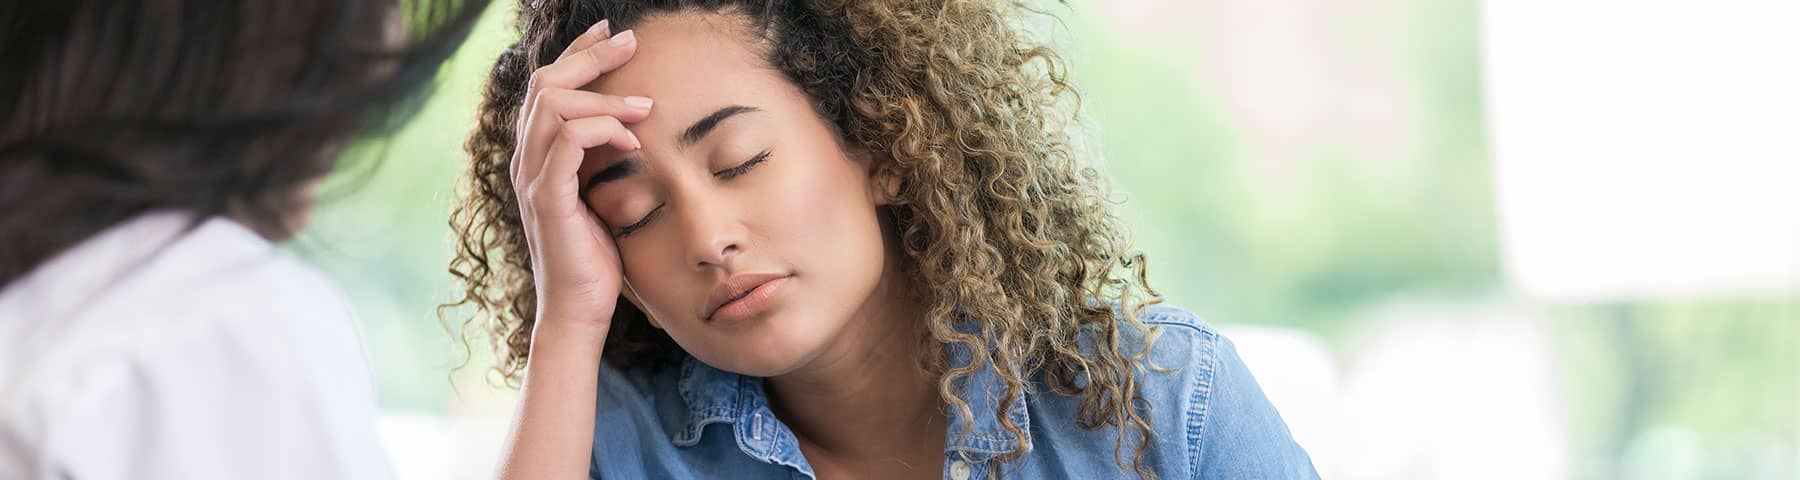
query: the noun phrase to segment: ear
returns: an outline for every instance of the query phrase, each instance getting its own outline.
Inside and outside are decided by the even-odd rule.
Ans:
[[[871,202],[878,206],[891,206],[900,204],[905,202],[900,196],[902,185],[902,178],[891,158],[881,154],[877,154],[857,147],[852,154],[868,173],[868,189]]]
[[[892,163],[883,163],[888,168],[882,168],[871,174],[871,183],[876,194],[876,204],[880,206],[892,206],[901,204],[905,201],[900,197],[902,184],[900,175],[891,167]]]
[[[662,329],[660,323],[648,309],[644,308],[643,303],[628,279],[622,280],[623,287],[622,295],[634,306],[641,312],[653,328]]]

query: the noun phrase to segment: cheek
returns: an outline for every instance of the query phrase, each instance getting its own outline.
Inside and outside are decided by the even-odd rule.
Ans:
[[[620,255],[625,274],[626,294],[637,297],[633,300],[639,308],[656,319],[665,329],[670,320],[687,314],[676,309],[687,304],[681,296],[687,287],[681,284],[681,276],[668,274],[670,266],[669,257],[678,253],[668,249],[671,242],[657,241],[621,248]]]
[[[864,179],[850,161],[841,157],[810,162],[784,173],[776,188],[758,192],[760,206],[752,214],[765,217],[760,223],[767,227],[765,233],[776,247],[788,253],[806,256],[789,258],[800,262],[827,256],[835,257],[865,249],[856,247],[879,241],[879,226],[874,215],[875,207],[868,197]],[[813,264],[832,265],[813,260]],[[837,257],[834,261],[851,260]]]

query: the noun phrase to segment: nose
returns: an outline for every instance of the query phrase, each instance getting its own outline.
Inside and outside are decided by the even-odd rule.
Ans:
[[[741,253],[745,245],[746,233],[743,225],[736,216],[733,210],[720,203],[712,202],[689,202],[691,206],[681,216],[685,219],[686,240],[691,264],[698,270],[713,268],[724,268],[731,259]]]

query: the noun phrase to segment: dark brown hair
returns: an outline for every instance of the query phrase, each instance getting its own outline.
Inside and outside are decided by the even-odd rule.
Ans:
[[[295,233],[287,217],[310,202],[301,187],[324,176],[334,165],[337,152],[359,132],[384,132],[412,112],[444,59],[456,48],[484,9],[485,1],[317,0],[27,0],[0,3],[0,158],[0,287],[12,282],[50,257],[121,221],[150,210],[173,209],[193,212],[196,221],[227,213],[268,238],[282,239]]]

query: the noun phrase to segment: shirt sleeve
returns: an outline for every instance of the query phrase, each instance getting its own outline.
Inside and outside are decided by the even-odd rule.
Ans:
[[[1215,336],[1209,349],[1212,354],[1204,360],[1210,362],[1212,369],[1210,391],[1198,406],[1203,418],[1199,437],[1201,444],[1197,478],[1208,479],[1258,478],[1263,479],[1314,479],[1319,478],[1307,453],[1292,438],[1284,422],[1238,355],[1234,343],[1222,336]]]
[[[247,321],[198,322],[191,331],[144,339],[155,347],[138,349],[100,363],[72,389],[48,427],[42,477],[84,480],[137,479],[363,479],[392,477],[376,431],[376,399],[366,357],[346,310],[317,308],[274,313]]]

